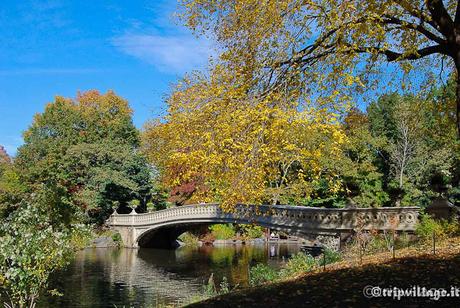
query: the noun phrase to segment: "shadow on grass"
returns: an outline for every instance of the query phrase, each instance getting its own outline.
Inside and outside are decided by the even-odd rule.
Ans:
[[[247,289],[209,299],[203,302],[193,304],[187,307],[327,307],[446,307],[460,307],[460,253],[444,256],[432,256],[408,257],[377,264],[367,264],[360,267],[347,268],[309,274],[294,280],[277,283],[255,288]],[[458,297],[446,297],[435,300],[425,297],[403,297],[399,300],[391,297],[367,298],[362,294],[365,286],[378,286],[382,288],[412,288],[416,286],[429,288],[443,288],[450,292],[452,286],[457,287],[459,291]]]

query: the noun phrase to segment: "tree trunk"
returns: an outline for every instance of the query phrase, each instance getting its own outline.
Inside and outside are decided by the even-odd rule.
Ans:
[[[457,76],[456,81],[456,119],[457,135],[457,139],[460,140],[460,63],[459,63],[457,64],[456,65]]]

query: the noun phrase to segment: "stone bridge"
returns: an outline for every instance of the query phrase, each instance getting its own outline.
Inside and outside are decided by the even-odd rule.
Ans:
[[[328,246],[340,245],[340,241],[348,235],[357,230],[379,230],[414,231],[417,222],[419,207],[346,208],[336,209],[274,205],[248,206],[238,205],[233,213],[224,212],[217,204],[197,204],[170,208],[165,210],[142,214],[138,214],[133,210],[131,214],[119,214],[115,212],[107,221],[107,225],[120,233],[125,247],[135,248],[140,247],[173,247],[179,235],[197,226],[225,223],[254,224],[310,239],[333,238],[337,240]]]

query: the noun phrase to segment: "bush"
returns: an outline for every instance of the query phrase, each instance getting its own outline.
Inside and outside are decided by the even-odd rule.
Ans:
[[[199,239],[197,236],[189,232],[186,232],[179,236],[179,240],[188,246],[194,246],[198,245]]]
[[[287,263],[280,272],[280,276],[284,278],[301,273],[307,272],[312,270],[317,264],[317,260],[311,256],[300,252],[291,257]]]
[[[365,246],[365,249],[366,253],[370,253],[372,254],[391,250],[392,242],[392,234],[388,233],[382,234],[371,234],[373,233],[369,234],[369,239]]]
[[[212,273],[209,278],[207,283],[202,284],[202,290],[199,294],[195,294],[191,297],[185,302],[183,302],[181,306],[203,301],[211,297],[228,293],[233,291],[230,286],[226,277],[224,276],[219,286],[219,291],[217,288],[214,281],[214,274]],[[154,306],[158,308],[158,305]]]
[[[218,295],[214,280],[214,274],[212,273],[209,278],[208,281],[208,283],[203,285],[203,296],[206,298],[212,297]]]
[[[208,244],[213,243],[216,239],[215,235],[211,233],[207,233],[201,236],[200,237],[200,241],[204,243],[204,244]]]
[[[440,222],[446,236],[456,236],[460,234],[460,225],[458,221],[454,221],[450,222],[445,220],[443,220]]]
[[[420,217],[419,222],[417,223],[415,232],[419,239],[423,240],[427,240],[432,238],[433,233],[435,233],[440,236],[442,235],[442,228],[440,224],[429,215],[427,214],[421,214]]]
[[[235,229],[232,224],[217,224],[209,227],[210,230],[212,234],[215,238],[219,240],[223,240],[230,239],[234,237],[236,233]]]
[[[264,234],[263,228],[261,226],[253,225],[239,225],[240,229],[242,232],[243,237],[247,239],[253,239],[262,237]]]
[[[319,258],[319,265],[322,266],[324,265],[324,260],[326,265],[329,264],[341,261],[342,259],[342,255],[340,252],[332,250],[328,248],[327,247],[324,251],[325,257],[321,256]]]
[[[122,238],[120,234],[121,233],[116,232],[114,233],[113,233],[111,237],[115,244],[119,247],[121,247],[123,244]]]
[[[453,187],[449,189],[447,193],[449,198],[449,201],[453,203],[456,206],[460,206],[460,187]]]
[[[309,255],[300,252],[292,256],[284,267],[278,271],[264,264],[258,264],[255,266],[250,268],[249,281],[251,286],[257,286],[262,284],[280,279],[288,278],[298,274],[308,272],[314,269],[315,267],[324,265],[324,259],[327,265],[342,260],[342,253],[334,251],[330,249],[325,249],[325,258],[322,256],[315,258]]]
[[[14,307],[35,307],[36,301],[40,293],[47,289],[49,276],[54,272],[64,267],[69,261],[73,254],[71,243],[71,234],[65,230],[57,231],[52,225],[43,202],[47,202],[36,196],[32,196],[26,200],[23,200],[19,209],[12,214],[0,224],[0,292],[8,292],[9,303],[5,303],[5,306]],[[58,294],[55,291],[51,293]]]
[[[275,281],[279,276],[278,272],[274,269],[264,264],[260,263],[255,266],[250,268],[249,277],[249,282],[251,286],[257,286],[268,282]]]
[[[395,246],[397,249],[404,248],[405,248],[411,245],[412,243],[412,237],[407,232],[403,232],[400,234],[398,234],[395,240]]]
[[[422,214],[420,217],[419,223],[417,224],[415,233],[421,241],[428,241],[432,239],[433,233],[439,238],[442,238],[450,236],[458,235],[460,232],[460,227],[457,221],[453,222],[449,222],[445,220],[437,220],[433,219],[430,215],[426,214]]]

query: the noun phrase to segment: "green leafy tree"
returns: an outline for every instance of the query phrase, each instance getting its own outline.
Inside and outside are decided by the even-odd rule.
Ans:
[[[344,119],[344,129],[348,137],[348,142],[345,147],[344,151],[345,155],[341,165],[341,174],[344,178],[344,184],[346,187],[346,195],[357,205],[363,207],[376,207],[385,205],[389,200],[388,194],[384,191],[383,182],[383,175],[376,165],[376,161],[387,141],[384,136],[373,136],[369,129],[369,120],[367,115],[358,109],[352,108]]]
[[[448,97],[440,98],[440,92],[449,93],[453,84],[451,83],[444,86],[430,90],[427,95],[402,95],[395,93],[383,96],[369,105],[367,110],[369,121],[369,129],[372,137],[383,137],[385,141],[375,157],[375,164],[383,175],[383,187],[389,194],[392,201],[398,205],[421,205],[428,204],[438,189],[436,183],[443,182],[441,186],[449,184],[455,186],[456,179],[458,172],[456,153],[458,145],[455,135],[455,122],[452,116],[448,119],[445,115],[454,113],[454,106],[449,102]]]
[[[101,222],[106,218],[115,203],[125,208],[131,199],[138,199],[143,202],[144,208],[146,203],[144,196],[148,194],[150,189],[150,168],[138,150],[139,144],[139,134],[132,122],[132,112],[127,102],[111,91],[104,94],[94,91],[77,94],[76,100],[56,96],[55,102],[47,104],[44,112],[36,115],[31,126],[24,134],[25,144],[19,148],[15,163],[19,170],[23,180],[33,188],[43,183],[50,186],[59,187],[63,197],[79,207],[60,208],[64,213],[60,216],[68,216],[71,209],[75,212],[80,208],[87,212],[93,220]]]
[[[13,164],[9,158],[2,161],[0,159],[0,218],[6,217],[13,211],[17,208],[19,203],[27,190],[27,186],[21,181],[17,168]]]
[[[137,200],[136,206],[145,208],[148,195],[151,189],[150,179],[151,179],[150,169],[144,157],[131,147],[123,144],[118,144],[112,141],[104,143],[83,143],[72,146],[67,150],[62,162],[63,174],[63,179],[78,188],[74,194],[76,202],[89,212],[90,217],[101,223],[110,212],[112,207],[115,203],[120,207],[127,207],[132,200]]]

